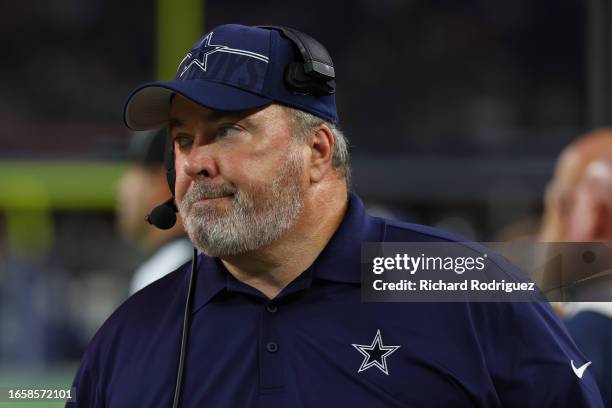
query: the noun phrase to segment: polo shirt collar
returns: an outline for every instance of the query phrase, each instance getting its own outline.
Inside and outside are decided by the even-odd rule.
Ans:
[[[193,313],[209,302],[216,295],[227,288],[228,284],[228,276],[229,274],[219,258],[213,258],[200,253],[197,260],[197,278],[195,290],[195,297],[193,301]]]
[[[363,204],[357,195],[350,192],[347,211],[340,225],[326,246],[313,264],[278,295],[285,293],[287,289],[295,290],[310,287],[313,279],[320,279],[337,282],[356,284],[360,283],[361,242],[377,242],[382,240],[383,234],[383,223],[367,214]],[[198,258],[198,272],[194,303],[194,312],[207,303],[215,296],[224,290],[233,291],[238,282],[226,269],[219,258],[212,258],[202,254]],[[253,288],[254,293],[259,292]]]
[[[324,249],[312,265],[314,278],[347,283],[361,283],[360,273],[361,263],[361,243],[366,242],[377,242],[382,240],[383,234],[383,223],[367,214],[363,204],[357,195],[350,193],[347,212],[342,222]]]

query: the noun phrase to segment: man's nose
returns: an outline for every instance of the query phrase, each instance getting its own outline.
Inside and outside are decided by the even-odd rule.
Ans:
[[[202,145],[198,146],[194,146],[189,153],[184,159],[184,169],[186,174],[193,178],[200,176],[208,178],[214,178],[218,173],[218,168],[216,164],[213,152],[214,148],[209,145]]]

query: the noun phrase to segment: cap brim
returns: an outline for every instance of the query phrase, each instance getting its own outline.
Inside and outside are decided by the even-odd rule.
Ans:
[[[167,123],[170,111],[171,95],[177,93],[205,107],[216,110],[229,111],[234,111],[257,108],[270,104],[273,100],[234,87],[219,83],[193,80],[195,81],[158,82],[144,84],[133,91],[127,100],[124,109],[124,121],[131,130],[144,130],[162,127]]]

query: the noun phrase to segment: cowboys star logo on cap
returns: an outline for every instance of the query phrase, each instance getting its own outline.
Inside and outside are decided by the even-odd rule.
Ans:
[[[190,52],[186,56],[179,65],[179,78],[194,65],[206,72],[208,63],[208,57],[212,54],[220,52],[223,53],[234,54],[254,58],[263,62],[268,63],[269,60],[267,56],[247,50],[232,48],[225,45],[221,45],[211,44],[212,37],[215,32],[210,32],[193,48],[198,50],[198,54],[194,59],[194,55]],[[192,57],[193,59],[180,70],[180,67],[184,62]]]
[[[384,374],[389,375],[387,363],[387,358],[402,346],[384,346],[382,340],[381,334],[379,329],[370,345],[351,344],[364,356],[364,358],[358,372],[359,373],[371,367],[376,367],[384,373]]]

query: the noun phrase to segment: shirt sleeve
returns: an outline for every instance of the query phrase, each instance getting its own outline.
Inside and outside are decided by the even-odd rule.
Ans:
[[[595,311],[587,310],[578,313],[565,322],[567,329],[574,339],[576,344],[588,359],[592,361],[592,365],[587,369],[591,370],[600,388],[604,405],[612,407],[612,392],[610,379],[612,378],[612,352],[612,320],[606,316]]]
[[[484,321],[483,328],[487,333],[482,344],[496,391],[503,406],[540,407],[604,407],[602,400],[592,372],[588,367],[582,372],[579,368],[588,362],[576,346],[563,325],[547,302],[518,302],[508,303],[488,304],[495,310]]]
[[[86,352],[81,361],[81,364],[72,384],[72,389],[74,390],[73,401],[66,403],[66,408],[102,408],[105,406],[100,389],[99,379],[95,372],[91,359],[87,352]]]
[[[103,408],[105,405],[102,396],[100,384],[100,379],[96,364],[96,354],[95,350],[96,346],[96,338],[94,337],[84,354],[72,385],[74,391],[73,400],[66,403],[65,408]]]

